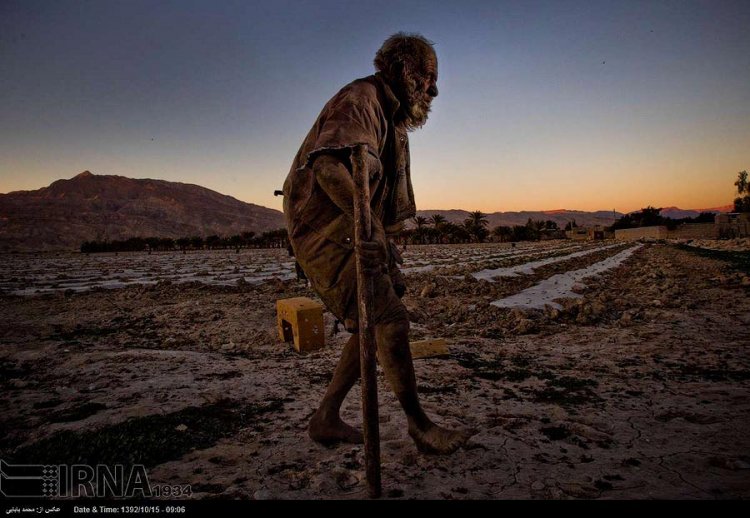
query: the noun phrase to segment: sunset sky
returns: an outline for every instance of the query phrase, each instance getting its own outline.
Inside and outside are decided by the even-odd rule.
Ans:
[[[750,1],[482,1],[265,1],[0,1],[0,192],[38,188],[83,171],[195,183],[248,202],[281,209],[281,199],[272,196],[282,185],[296,151],[325,102],[347,82],[373,73],[373,54],[388,35],[398,31],[420,32],[434,42],[439,60],[439,94],[426,127],[411,134],[412,173],[418,208],[496,211],[561,209],[632,211],[648,205],[705,208],[731,204],[737,171],[750,168]]]

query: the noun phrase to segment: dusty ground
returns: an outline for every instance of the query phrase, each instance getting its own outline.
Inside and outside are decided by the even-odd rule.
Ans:
[[[409,247],[406,265],[444,261],[438,269],[407,274],[411,289],[406,298],[415,338],[444,336],[451,340],[451,357],[415,361],[423,405],[440,423],[479,430],[468,448],[448,457],[420,455],[406,434],[404,418],[380,373],[381,428],[384,493],[387,498],[749,498],[750,492],[750,263],[748,252],[714,251],[663,244],[645,245],[618,267],[577,287],[583,298],[563,300],[563,310],[533,311],[495,308],[490,302],[519,292],[554,274],[584,267],[618,253],[619,247],[565,260],[570,242],[535,246]],[[307,439],[305,426],[325,388],[347,333],[330,338],[326,349],[300,356],[276,339],[274,300],[312,293],[291,279],[263,283],[220,286],[193,282],[152,284],[24,296],[0,294],[0,400],[0,458],[13,462],[56,463],[145,463],[151,483],[191,484],[194,498],[366,498],[362,446],[323,447]],[[559,258],[529,274],[489,282],[466,275],[479,270],[521,264],[547,257]],[[360,424],[357,386],[344,405],[344,418]],[[23,272],[19,270],[13,289],[23,289]]]

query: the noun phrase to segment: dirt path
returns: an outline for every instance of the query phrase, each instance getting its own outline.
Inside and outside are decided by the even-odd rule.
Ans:
[[[744,264],[668,245],[643,247],[618,268],[584,284],[581,298],[565,301],[563,311],[525,311],[493,307],[490,303],[561,271],[579,268],[600,259],[599,254],[542,268],[527,276],[490,283],[452,276],[408,275],[411,289],[405,300],[413,319],[413,336],[449,336],[452,354],[449,358],[418,360],[416,366],[424,407],[442,423],[478,429],[470,448],[448,457],[421,456],[407,437],[404,418],[381,373],[381,423],[384,494],[390,498],[750,498],[750,286]],[[306,421],[322,395],[346,335],[340,332],[323,350],[301,357],[276,340],[274,299],[311,294],[291,280],[255,286],[213,287],[196,283],[156,285],[28,297],[0,296],[0,384],[0,425],[3,430],[0,458],[18,462],[144,463],[152,483],[191,484],[196,497],[267,498],[365,498],[362,446],[343,445],[327,448],[311,442],[305,434]],[[344,419],[360,423],[356,389],[344,403]],[[436,285],[420,296],[428,283]]]

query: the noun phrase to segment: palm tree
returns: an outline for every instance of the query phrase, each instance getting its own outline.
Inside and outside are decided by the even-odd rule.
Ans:
[[[744,170],[738,173],[738,178],[734,184],[737,188],[738,197],[734,201],[734,212],[750,212],[750,182],[748,182],[748,173]]]
[[[468,218],[464,222],[464,224],[473,227],[484,227],[488,226],[487,216],[483,213],[478,210],[470,213]]]
[[[465,243],[471,241],[471,234],[465,227],[448,222],[441,227],[444,236],[443,238],[443,242],[450,243]]]
[[[210,250],[218,247],[218,246],[222,240],[218,235],[213,234],[213,235],[208,236],[205,238],[205,242],[206,248]]]
[[[504,242],[510,240],[513,234],[512,228],[508,226],[500,226],[493,227],[492,235],[499,239],[500,242]]]
[[[412,242],[416,243],[425,244],[426,240],[426,226],[428,222],[427,218],[420,216],[415,216],[412,220],[416,226],[413,236]]]
[[[255,236],[255,232],[251,231],[245,231],[241,233],[242,239],[242,240],[245,245],[245,246],[249,247],[253,241],[253,239]]]
[[[433,224],[433,230],[431,233],[434,237],[433,242],[440,243],[443,239],[444,227],[447,221],[443,215],[439,214],[435,214],[428,219]]]
[[[159,247],[164,249],[165,250],[170,250],[174,249],[175,245],[175,241],[171,238],[166,237],[164,238],[160,238],[159,241]]]
[[[437,229],[448,220],[442,215],[440,214],[433,214],[435,215],[431,216],[429,221],[432,223],[433,227]]]
[[[189,237],[181,237],[176,240],[176,243],[180,249],[183,253],[184,254],[186,254],[186,250],[189,245],[190,245],[191,241]]]
[[[464,227],[477,242],[483,242],[490,232],[487,229],[488,222],[485,214],[478,210],[469,214],[469,217],[464,220]]]
[[[750,194],[750,185],[748,182],[748,172],[744,170],[738,173],[738,179],[733,183],[737,188],[737,193],[741,195],[748,191],[748,194]]]
[[[191,238],[191,246],[195,249],[202,249],[204,241],[202,237],[200,236],[195,236]]]
[[[243,242],[243,238],[242,236],[238,234],[239,235],[234,235],[229,238],[229,245],[234,248],[235,248],[237,254],[238,252],[239,254],[239,250]]]

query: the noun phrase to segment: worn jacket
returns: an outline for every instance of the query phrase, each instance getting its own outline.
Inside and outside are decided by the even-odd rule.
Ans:
[[[343,88],[326,104],[296,155],[284,185],[284,210],[288,232],[292,240],[303,233],[314,232],[350,250],[354,245],[352,214],[343,213],[331,200],[317,183],[313,171],[313,163],[318,156],[325,153],[335,155],[351,171],[350,156],[353,146],[364,143],[368,150],[368,167],[370,178],[371,206],[373,213],[383,224],[386,229],[398,227],[401,222],[415,215],[416,209],[410,175],[408,136],[404,128],[393,123],[400,103],[378,73],[352,82]]]

